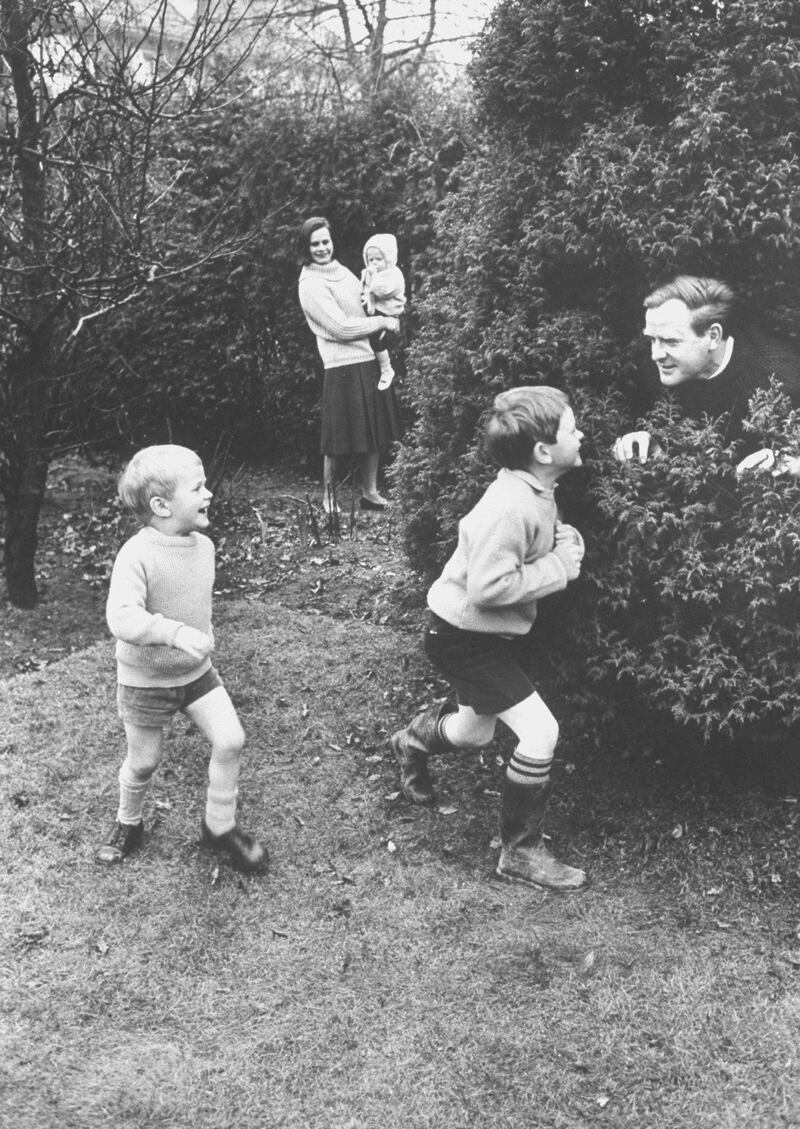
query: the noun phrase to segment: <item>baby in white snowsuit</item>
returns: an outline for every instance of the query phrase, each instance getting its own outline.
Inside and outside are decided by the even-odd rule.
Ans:
[[[397,265],[398,249],[395,235],[384,233],[374,235],[366,243],[363,250],[365,267],[361,274],[362,304],[367,314],[399,317],[406,311],[405,278]],[[368,338],[381,368],[378,390],[384,390],[390,386],[395,375],[387,348],[389,332],[382,330]]]

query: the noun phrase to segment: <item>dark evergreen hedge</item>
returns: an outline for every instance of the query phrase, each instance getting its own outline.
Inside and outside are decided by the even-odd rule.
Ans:
[[[800,571],[793,507],[799,487],[759,476],[739,485],[713,431],[661,418],[670,457],[642,468],[616,466],[609,456],[611,441],[637,417],[643,296],[662,277],[680,271],[721,275],[739,287],[750,313],[774,328],[800,338],[798,184],[800,169],[800,14],[792,3],[643,3],[501,0],[472,68],[485,125],[482,149],[461,170],[461,190],[441,207],[426,286],[417,297],[419,329],[410,351],[408,381],[418,420],[395,466],[395,488],[403,506],[410,559],[430,576],[453,546],[457,521],[491,473],[475,436],[481,413],[499,389],[528,381],[558,384],[571,392],[588,441],[589,468],[581,488],[565,486],[565,499],[589,541],[586,576],[569,598],[543,609],[540,637],[574,702],[593,696],[592,715],[625,716],[638,743],[652,738],[656,719],[673,719],[705,740],[795,723],[799,631],[794,580]],[[793,427],[778,413],[769,426],[785,442],[794,441]]]
[[[111,420],[125,449],[168,436],[208,451],[223,434],[234,436],[238,453],[265,459],[281,456],[318,458],[321,363],[297,301],[296,231],[307,214],[326,213],[334,226],[337,257],[359,274],[363,244],[374,231],[394,231],[412,297],[416,286],[418,256],[431,240],[433,209],[450,185],[469,133],[463,103],[438,91],[416,91],[400,86],[388,91],[383,103],[311,111],[296,100],[246,94],[197,121],[193,130],[161,140],[165,172],[180,169],[181,189],[190,202],[179,214],[164,213],[173,240],[193,240],[202,256],[221,242],[245,241],[236,255],[213,256],[190,275],[171,278],[97,326],[87,358],[95,412],[91,425],[109,437]],[[401,346],[394,359],[402,376],[404,360]],[[413,332],[413,312],[406,321],[407,332]]]

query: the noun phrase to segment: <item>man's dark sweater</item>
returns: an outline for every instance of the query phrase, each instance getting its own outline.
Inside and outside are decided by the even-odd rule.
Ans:
[[[727,443],[742,438],[742,422],[748,413],[750,399],[756,390],[767,387],[773,375],[795,408],[800,406],[800,356],[792,346],[770,335],[750,333],[739,333],[734,336],[733,353],[727,366],[720,374],[710,379],[697,379],[685,382],[675,387],[673,393],[685,416],[698,420],[705,414],[714,419],[729,412],[729,418],[724,437]]]

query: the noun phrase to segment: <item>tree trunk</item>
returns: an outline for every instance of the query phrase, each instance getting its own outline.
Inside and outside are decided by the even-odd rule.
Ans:
[[[38,542],[38,522],[45,491],[50,454],[42,446],[36,445],[11,456],[7,467],[9,484],[5,505],[6,528],[5,533],[4,568],[8,597],[11,603],[20,608],[29,609],[36,605],[38,597],[35,575],[35,558]]]

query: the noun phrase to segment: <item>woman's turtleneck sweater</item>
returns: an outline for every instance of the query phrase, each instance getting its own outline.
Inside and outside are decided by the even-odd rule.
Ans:
[[[374,320],[364,315],[361,303],[361,286],[356,276],[340,263],[336,260],[324,265],[312,264],[304,266],[300,275],[298,290],[300,303],[309,326],[316,337],[319,352],[326,370],[374,360],[374,353],[367,338],[379,328]]]

